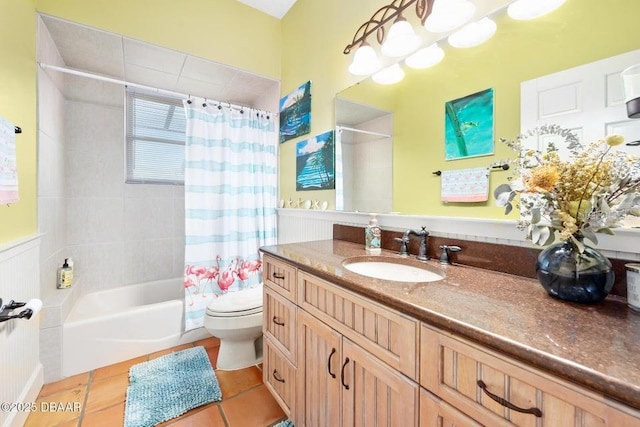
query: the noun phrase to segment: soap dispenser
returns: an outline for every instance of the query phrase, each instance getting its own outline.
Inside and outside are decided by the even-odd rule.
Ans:
[[[381,231],[377,221],[376,214],[371,214],[369,222],[365,229],[365,249],[367,253],[373,255],[377,255],[381,254]]]

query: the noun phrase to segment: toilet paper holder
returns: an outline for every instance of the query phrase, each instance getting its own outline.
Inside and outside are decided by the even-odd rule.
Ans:
[[[11,300],[7,303],[2,302],[4,301],[0,297],[0,323],[9,320],[23,318],[30,319],[39,312],[42,306],[41,300],[37,299],[32,299],[26,302],[18,302]],[[15,309],[25,307],[22,311],[16,314],[11,314]]]

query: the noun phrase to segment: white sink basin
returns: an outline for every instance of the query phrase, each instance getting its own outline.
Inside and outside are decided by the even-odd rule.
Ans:
[[[343,266],[347,269],[355,273],[365,276],[379,279],[404,282],[431,282],[444,279],[444,275],[421,266],[420,267],[403,263],[401,259],[384,258],[377,260],[373,257],[367,259],[349,259],[343,262]]]

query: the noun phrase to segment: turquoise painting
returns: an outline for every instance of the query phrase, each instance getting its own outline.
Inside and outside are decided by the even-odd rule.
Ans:
[[[445,103],[445,160],[453,160],[463,158],[490,155],[494,153],[494,100],[493,89],[491,88],[466,96]]]
[[[313,138],[298,142],[296,146],[296,191],[334,189],[335,187],[335,155],[334,130],[319,135]]]
[[[286,141],[309,133],[311,128],[311,80],[300,86],[296,89],[280,100],[280,127],[279,142],[282,143]]]

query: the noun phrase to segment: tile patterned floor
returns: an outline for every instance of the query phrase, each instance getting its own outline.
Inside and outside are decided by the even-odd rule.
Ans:
[[[47,384],[42,388],[36,403],[37,408],[64,403],[71,410],[59,411],[40,411],[29,414],[25,427],[105,427],[122,426],[124,419],[125,396],[128,383],[128,371],[131,366],[172,352],[199,345],[204,346],[215,369],[219,346],[219,341],[214,337],[147,355]],[[262,365],[234,371],[215,371],[220,384],[223,400],[196,408],[177,418],[158,425],[162,427],[263,427],[270,426],[284,419],[285,415],[262,382]]]

